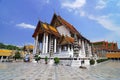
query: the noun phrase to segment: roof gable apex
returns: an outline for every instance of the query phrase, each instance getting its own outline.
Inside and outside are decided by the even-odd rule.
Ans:
[[[37,25],[36,29],[35,29],[33,34],[32,37],[36,37],[36,36],[38,33],[41,27],[41,21],[39,20]]]

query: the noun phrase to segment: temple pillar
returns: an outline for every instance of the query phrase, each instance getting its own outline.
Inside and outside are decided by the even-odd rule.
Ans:
[[[70,45],[68,45],[68,52],[70,52]]]
[[[86,45],[87,43],[87,52],[88,50],[87,57],[91,56],[90,55],[90,51],[89,44],[87,41]]]
[[[59,53],[61,53],[61,46],[59,46]]]
[[[85,57],[85,44],[83,39],[82,42],[82,57]]]
[[[46,49],[45,47],[45,53],[49,52],[48,51],[48,33],[46,36],[46,47],[45,45]]]
[[[34,47],[33,54],[36,54],[37,50],[38,40],[38,34],[35,39],[34,44],[35,46]]]
[[[73,51],[74,53],[73,49],[73,46],[71,44],[71,57],[73,57]]]
[[[79,47],[80,45],[79,54],[79,58],[81,56],[82,52],[82,42],[80,38],[79,41]]]
[[[56,39],[54,39],[54,53],[56,53]]]
[[[37,46],[36,53],[39,53],[40,49],[40,43],[41,42],[37,41]]]
[[[45,53],[45,32],[43,35],[42,46],[42,53]]]
[[[89,57],[92,57],[92,48],[90,44],[89,45],[89,49],[88,47],[89,51]]]
[[[50,54],[51,46],[51,36],[50,34],[49,41],[49,52]]]
[[[36,43],[36,39],[34,39],[34,45],[33,54],[35,54]]]
[[[38,45],[38,34],[36,37],[36,52],[37,54],[38,47],[39,43]]]
[[[1,56],[1,63],[3,60],[3,56]]]

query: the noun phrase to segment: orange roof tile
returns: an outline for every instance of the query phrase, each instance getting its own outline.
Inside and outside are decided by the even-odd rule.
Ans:
[[[34,37],[38,34],[40,33],[40,34],[44,33],[45,32],[52,34],[58,37],[59,37],[59,34],[56,28],[46,23],[41,22],[39,21],[35,30],[33,34],[33,38]],[[42,32],[40,32],[40,31],[41,31]]]
[[[6,50],[2,49],[1,51],[0,49],[0,56],[10,56],[12,52],[12,50]]]
[[[110,53],[107,53],[106,56],[108,58],[120,58],[120,52],[114,52]]]
[[[58,32],[55,27],[49,25],[50,30],[55,31],[53,32]]]
[[[67,36],[62,36],[59,42],[60,46],[61,45],[73,44],[74,42],[74,38]]]
[[[29,49],[33,50],[34,46],[32,45],[28,45],[24,46],[25,49]]]
[[[48,25],[44,23],[42,24],[44,29],[49,30],[47,26]]]

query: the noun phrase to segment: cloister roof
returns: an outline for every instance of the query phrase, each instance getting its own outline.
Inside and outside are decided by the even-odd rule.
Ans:
[[[0,56],[10,56],[12,52],[12,50],[0,49]]]

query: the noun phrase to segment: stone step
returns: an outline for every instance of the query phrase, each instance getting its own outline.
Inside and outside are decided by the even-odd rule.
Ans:
[[[81,60],[73,60],[71,64],[71,66],[78,66],[78,68],[81,64]]]

